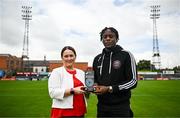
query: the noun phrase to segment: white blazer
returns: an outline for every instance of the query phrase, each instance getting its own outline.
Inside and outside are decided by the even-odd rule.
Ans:
[[[53,69],[53,70],[49,78],[48,83],[48,89],[50,97],[53,99],[52,104],[52,108],[62,108],[64,109],[69,108],[73,108],[73,95],[72,95],[65,97],[64,98],[65,89],[69,89],[74,87],[73,83],[73,79],[72,74],[68,73],[66,69],[64,67],[61,67],[57,68]],[[77,79],[79,79],[84,85],[85,79],[85,75],[83,71],[78,69],[76,69],[76,75]],[[86,102],[85,96],[84,95],[85,102]],[[84,104],[88,105],[87,104],[87,103]]]

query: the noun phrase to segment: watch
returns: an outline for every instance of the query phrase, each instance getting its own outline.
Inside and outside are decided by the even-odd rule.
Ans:
[[[113,90],[112,86],[109,86],[108,88],[108,92],[111,93],[113,92]]]
[[[74,89],[72,87],[70,90],[70,94],[74,94]]]

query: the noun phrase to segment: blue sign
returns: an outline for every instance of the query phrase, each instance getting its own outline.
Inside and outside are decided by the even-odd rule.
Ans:
[[[4,77],[5,75],[5,71],[1,70],[0,71],[0,78]]]

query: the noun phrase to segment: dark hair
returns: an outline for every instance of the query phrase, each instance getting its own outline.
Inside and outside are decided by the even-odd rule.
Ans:
[[[100,39],[102,42],[102,38],[104,37],[102,37],[105,32],[107,29],[111,30],[111,32],[114,32],[116,36],[117,40],[119,40],[119,36],[118,32],[115,28],[111,27],[105,27],[100,33]]]
[[[61,51],[61,59],[63,56],[64,51],[68,49],[69,50],[73,51],[73,52],[75,55],[76,57],[76,52],[74,48],[70,46],[65,46]]]

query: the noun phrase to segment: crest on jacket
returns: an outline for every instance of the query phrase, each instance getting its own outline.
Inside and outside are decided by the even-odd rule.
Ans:
[[[119,60],[115,60],[114,62],[113,60],[113,68],[115,69],[119,69],[121,66],[121,62]]]

